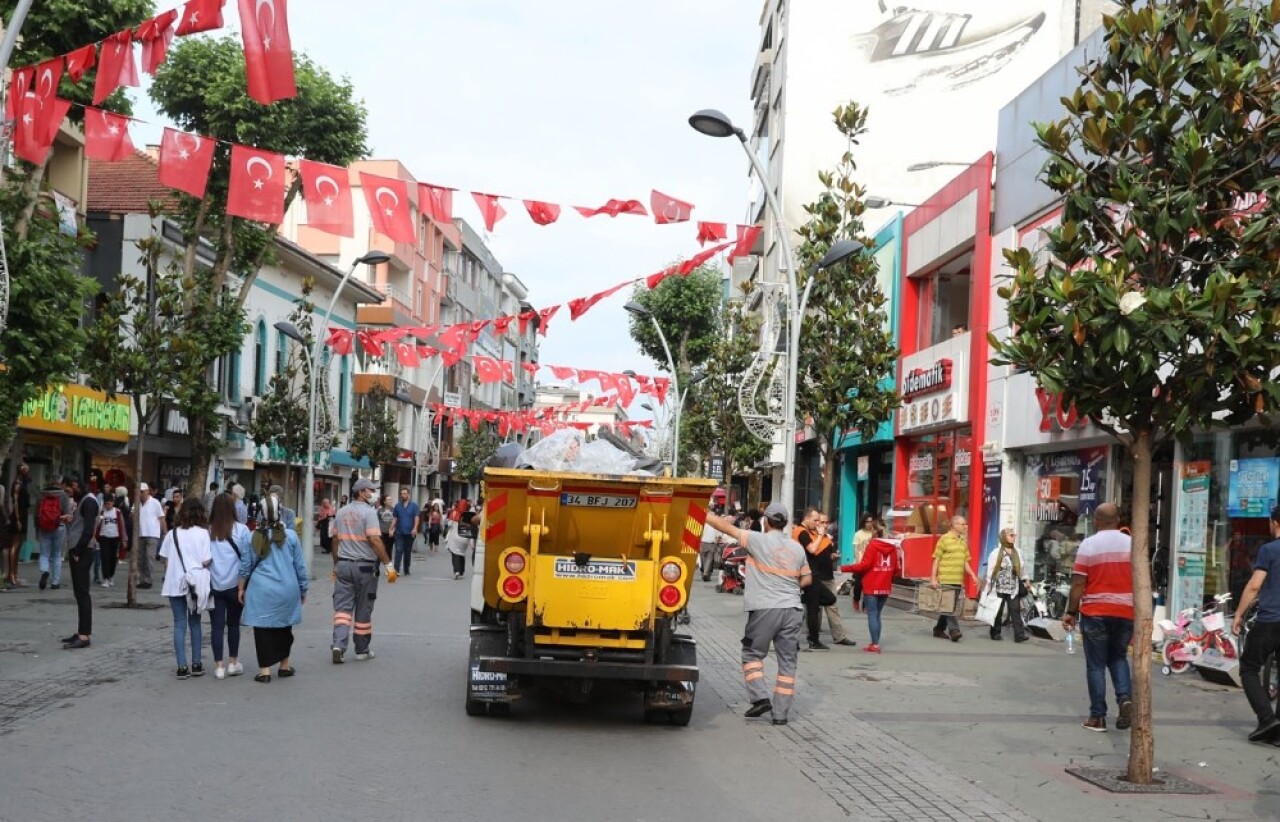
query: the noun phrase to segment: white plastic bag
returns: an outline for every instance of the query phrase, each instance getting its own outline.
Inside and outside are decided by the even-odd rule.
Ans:
[[[980,596],[975,618],[979,621],[989,626],[994,627],[997,615],[1001,605],[1001,601],[998,595],[992,591],[986,589]]]

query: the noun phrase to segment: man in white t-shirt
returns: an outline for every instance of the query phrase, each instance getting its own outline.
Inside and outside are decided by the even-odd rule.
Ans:
[[[712,572],[721,565],[721,559],[723,535],[719,530],[707,523],[703,525],[699,556],[699,562],[702,580],[706,582],[710,581]]]
[[[139,487],[138,512],[138,545],[132,556],[137,568],[137,587],[141,589],[149,589],[153,587],[151,559],[167,529],[163,508],[159,501],[153,497],[148,483],[141,483]]]

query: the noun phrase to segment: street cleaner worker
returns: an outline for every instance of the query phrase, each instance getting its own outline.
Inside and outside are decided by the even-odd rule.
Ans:
[[[354,633],[355,659],[361,661],[373,659],[375,655],[370,648],[372,633],[372,617],[379,576],[379,563],[384,567],[389,583],[394,584],[399,578],[381,538],[381,527],[376,510],[370,501],[377,488],[370,480],[360,479],[353,485],[351,502],[341,508],[334,517],[334,566],[332,663],[342,664],[350,636]]]
[[[801,590],[811,584],[812,578],[804,549],[787,535],[788,512],[784,504],[772,503],[764,512],[762,533],[738,528],[730,519],[709,512],[705,522],[746,548],[744,606],[748,616],[742,651],[743,673],[752,704],[744,714],[750,719],[771,712],[773,725],[786,725],[793,700],[800,638],[804,623],[804,611],[801,601]],[[764,661],[772,643],[778,664],[777,679],[771,700],[765,681]]]

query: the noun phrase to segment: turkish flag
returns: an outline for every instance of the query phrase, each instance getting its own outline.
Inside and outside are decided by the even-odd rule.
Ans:
[[[128,127],[129,118],[124,116],[93,107],[86,106],[84,110],[85,154],[88,158],[110,162],[117,162],[130,156],[135,150],[129,136]]]
[[[692,257],[678,264],[676,272],[682,276],[687,276],[712,258],[734,245],[734,243],[724,243],[702,251],[696,254]]]
[[[214,158],[215,141],[167,127],[163,134],[159,156],[159,182],[166,187],[177,189],[197,198],[204,197],[210,167]]]
[[[508,331],[510,324],[517,318],[514,316],[501,316],[492,321],[493,328],[495,335],[505,335]]]
[[[576,379],[577,370],[569,367],[557,366],[552,365],[548,366],[556,379],[563,380],[572,378]]]
[[[201,32],[217,29],[223,26],[222,10],[225,0],[190,0],[184,6],[182,20],[175,33],[179,36],[185,36]]]
[[[489,320],[479,320],[473,322],[468,325],[468,338],[471,343],[477,341],[489,323]]]
[[[17,157],[37,165],[44,163],[47,157],[57,130],[71,108],[71,102],[55,97],[48,106],[35,113],[31,111],[38,106],[38,100],[28,92],[27,97],[27,111],[23,114],[24,124],[17,129],[14,138],[14,152]]]
[[[330,329],[329,337],[326,340],[326,345],[333,349],[335,353],[342,357],[352,353],[352,348],[353,332],[343,329]]]
[[[87,71],[95,66],[97,57],[97,49],[96,44],[90,44],[65,55],[66,73],[74,82],[79,82]]]
[[[276,153],[264,151],[241,145],[232,145],[230,157],[231,165],[227,204],[227,214],[270,224],[277,225],[283,221],[285,189],[285,156]]]
[[[419,345],[417,348],[420,359],[430,359],[440,355],[440,351],[429,346],[423,345]]]
[[[136,87],[140,84],[134,59],[131,30],[125,30],[111,35],[103,40],[100,50],[93,99],[95,105],[100,104],[121,85]]]
[[[471,358],[478,379],[481,384],[486,384],[500,381],[503,376],[502,370],[498,362],[493,358],[477,355]]]
[[[645,280],[647,287],[651,290],[657,288],[660,283],[668,277],[674,275],[677,271],[679,265],[672,265],[663,270],[650,275]]]
[[[631,380],[627,375],[619,373],[616,388],[622,407],[629,407],[635,399],[636,392]]]
[[[299,161],[299,173],[303,183],[303,195],[307,213],[307,226],[337,236],[354,237],[352,194],[348,169],[305,159]]]
[[[540,367],[538,363],[525,362],[520,365],[531,376],[535,376]]]
[[[477,192],[471,193],[481,213],[487,231],[492,232],[495,225],[506,216],[506,212],[499,202],[499,196]]]
[[[501,370],[503,381],[514,383],[515,379],[514,369],[514,365],[511,361],[501,360],[499,363]]]
[[[265,106],[281,99],[297,97],[293,58],[287,20],[287,0],[238,0],[245,56],[248,95]]]
[[[527,332],[529,323],[536,319],[537,313],[533,311],[526,311],[521,313],[517,316],[519,329],[519,333],[523,336]]]
[[[450,326],[442,331],[439,335],[439,339],[448,349],[459,352],[466,349],[467,341],[466,337],[469,326],[465,323]]]
[[[663,377],[654,377],[653,381],[655,396],[660,404],[665,404],[665,400],[670,386],[670,379]]]
[[[650,206],[656,225],[685,222],[689,220],[694,206],[691,204],[662,193],[656,190],[651,190]]]
[[[598,293],[586,298],[577,298],[569,302],[571,320],[576,320],[597,303],[601,300],[608,297],[625,288],[632,285],[632,281],[626,281],[610,289]]]
[[[35,76],[35,66],[28,66],[13,71],[5,103],[5,119],[11,121],[19,120],[27,108],[27,95],[33,91]]]
[[[604,205],[595,209],[575,206],[575,208],[584,218],[588,218],[603,214],[612,218],[622,214],[645,216],[649,214],[638,200],[625,200],[611,199]]]
[[[727,239],[727,223],[721,223],[699,221],[697,239],[700,244],[704,245],[709,242],[715,242]]]
[[[757,238],[762,231],[762,226],[756,225],[737,225],[737,240],[729,254],[728,258],[730,265],[739,256],[749,255]]]
[[[524,204],[532,221],[539,225],[547,225],[557,221],[561,213],[561,207],[557,204],[531,200],[523,200]]]
[[[136,38],[142,45],[142,68],[146,73],[154,76],[157,68],[164,60],[174,35],[173,27],[178,15],[177,9],[173,9],[156,16],[140,25],[136,32]]]
[[[422,212],[437,222],[451,224],[453,219],[452,214],[452,197],[454,189],[428,185],[424,183],[419,183],[419,207]]]
[[[377,341],[374,333],[366,329],[362,329],[355,332],[355,336],[365,354],[371,357],[382,357],[384,353],[383,344]]]
[[[385,343],[390,342],[394,344],[410,333],[406,328],[393,328],[377,332],[373,334],[373,339],[380,343]]]
[[[595,376],[598,380],[602,391],[610,391],[617,392],[619,379],[624,375],[615,374],[608,372],[596,372]]]
[[[40,63],[35,69],[34,86],[29,90],[34,93],[33,105],[29,110],[33,115],[29,127],[33,130],[33,134],[41,143],[51,145],[62,122],[63,116],[55,117],[57,111],[54,105],[63,70],[63,58],[59,57]]]
[[[396,344],[397,358],[400,364],[406,367],[416,367],[420,364],[419,354],[415,345],[410,343],[401,342]]]
[[[550,321],[561,307],[556,305],[539,310],[538,314],[540,321],[538,330],[541,335],[546,336],[548,327]]]
[[[457,351],[449,350],[444,350],[439,353],[445,367],[452,367],[461,361],[463,354]]]
[[[394,242],[414,244],[416,240],[416,233],[410,211],[410,201],[406,181],[359,172],[359,175],[364,196],[372,218],[374,230],[384,235]]]

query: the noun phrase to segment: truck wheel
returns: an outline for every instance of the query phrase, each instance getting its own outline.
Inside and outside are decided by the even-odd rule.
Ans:
[[[673,642],[670,647],[669,660],[671,664],[697,666],[697,645],[691,642]],[[686,727],[691,721],[694,699],[696,695],[696,683],[691,682],[687,684],[690,699],[690,703],[685,707],[667,712],[667,721],[672,725]]]
[[[668,721],[671,725],[680,726],[688,726],[691,720],[692,714],[692,705],[685,708],[668,712]]]

